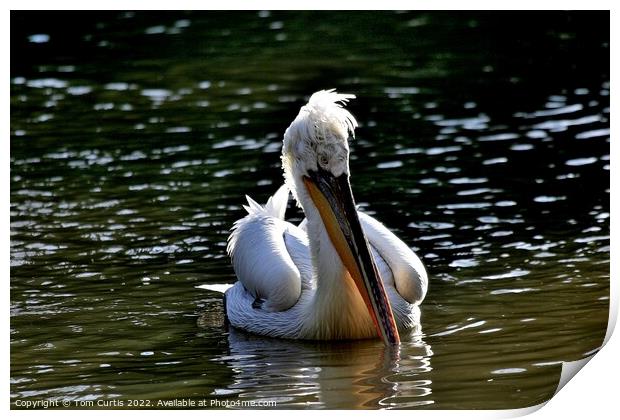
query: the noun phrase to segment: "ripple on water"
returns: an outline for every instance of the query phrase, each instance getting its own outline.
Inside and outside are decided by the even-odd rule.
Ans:
[[[515,201],[509,200],[503,200],[495,203],[495,206],[500,207],[506,207],[515,206],[517,203]]]
[[[518,143],[510,146],[510,150],[517,151],[526,151],[534,149],[534,145],[525,143]]]
[[[502,375],[513,374],[522,373],[528,371],[524,368],[502,368],[504,369],[499,369],[492,371],[491,370],[491,374]]]
[[[451,335],[458,332],[468,329],[472,328],[476,328],[486,324],[486,321],[482,320],[461,326],[452,326],[448,327],[449,329],[439,332],[440,333],[431,334],[432,337],[437,337]]]
[[[67,93],[74,96],[79,96],[87,94],[92,92],[92,87],[88,86],[72,86],[68,88],[67,89]]]
[[[461,196],[476,195],[483,194],[491,192],[501,192],[501,190],[492,190],[488,188],[479,188],[475,189],[458,191],[457,195]]]
[[[159,104],[165,101],[172,95],[172,91],[165,89],[143,89],[140,94],[148,98],[156,104]]]
[[[63,89],[67,87],[68,83],[67,81],[54,78],[44,78],[40,79],[27,80],[26,84],[27,86],[33,88],[44,88]]]
[[[402,98],[411,95],[415,95],[420,93],[420,89],[416,87],[385,87],[384,92],[391,98]]]
[[[502,328],[490,328],[490,329],[479,331],[479,334],[487,334],[502,331]]]
[[[531,130],[525,133],[528,138],[535,139],[544,139],[548,137],[548,134],[543,130]]]
[[[600,122],[603,118],[599,115],[592,115],[574,119],[554,120],[550,120],[536,124],[531,128],[543,130],[547,130],[553,132],[561,132],[567,130],[570,126],[584,125],[591,124],[596,122]]]
[[[489,275],[481,277],[484,279],[491,280],[498,280],[502,279],[515,278],[525,276],[530,273],[530,270],[520,269],[522,268],[517,268],[507,272],[493,275]]]
[[[496,231],[489,234],[492,237],[500,237],[509,236],[514,234],[514,231],[508,230],[499,230],[501,231]]]
[[[193,130],[189,127],[185,126],[177,126],[175,127],[169,127],[165,129],[165,132],[174,134],[175,133],[188,133],[192,131]]]
[[[540,196],[537,196],[532,200],[538,203],[549,203],[566,200],[568,198],[565,196],[549,196],[544,195]]]
[[[463,149],[459,146],[446,146],[444,147],[433,147],[426,149],[425,154],[429,155],[430,156],[439,155],[451,152],[457,152]]]
[[[408,227],[427,230],[429,229],[436,230],[451,229],[455,227],[454,223],[442,222],[434,222],[428,221],[430,222],[418,222],[420,223],[413,222],[409,223]]]
[[[449,183],[454,184],[477,184],[484,183],[488,182],[488,178],[482,177],[473,178],[469,177],[461,177],[457,178],[449,179]]]
[[[477,259],[473,258],[468,258],[470,259],[457,259],[452,261],[449,265],[450,267],[461,268],[465,268],[477,266],[479,265],[479,261]]]
[[[29,35],[28,38],[29,42],[37,44],[41,44],[49,42],[50,38],[50,34],[40,33],[38,34]]]
[[[377,168],[380,169],[385,169],[398,168],[403,166],[405,164],[401,161],[390,161],[388,162],[382,162],[378,164],[377,163]]]
[[[118,91],[124,91],[137,88],[137,85],[127,83],[123,82],[112,82],[104,85],[103,87],[105,90]]]
[[[610,129],[609,128],[605,128],[603,129],[599,129],[591,130],[583,132],[576,134],[575,138],[580,140],[587,139],[605,137],[609,137],[610,133]]]
[[[506,163],[508,162],[508,159],[505,157],[496,157],[498,158],[493,158],[484,160],[482,163],[485,165],[493,165],[497,164]]]
[[[592,236],[574,239],[575,244],[576,243],[592,243],[602,241],[607,241],[611,238],[610,237],[609,235],[601,235],[599,236]]]
[[[477,139],[480,141],[486,142],[487,141],[502,141],[513,140],[519,138],[519,135],[515,133],[500,133],[496,134],[481,136]]]
[[[531,288],[525,287],[527,288],[519,288],[501,289],[497,289],[490,292],[491,295],[516,294],[519,294],[529,292],[536,291],[540,289]]]
[[[444,119],[435,122],[436,125],[443,127],[457,127],[461,128],[465,130],[474,130],[479,131],[483,130],[487,128],[487,123],[491,120],[488,116],[484,114],[480,114],[479,116],[470,118]]]
[[[491,203],[483,202],[471,202],[469,203],[458,203],[446,204],[438,205],[437,208],[440,209],[456,210],[461,209],[479,209],[491,207],[492,205]]]
[[[565,163],[568,166],[580,166],[589,165],[596,162],[598,159],[595,157],[587,157],[583,158],[568,159]]]
[[[574,113],[583,110],[583,104],[574,104],[565,106],[560,102],[559,106],[531,113],[518,113],[514,116],[525,118],[532,118],[545,117],[566,114]]]

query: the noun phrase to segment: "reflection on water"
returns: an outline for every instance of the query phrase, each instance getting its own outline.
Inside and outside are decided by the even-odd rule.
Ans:
[[[11,398],[91,400],[105,398],[274,399],[280,407],[367,408],[517,408],[544,402],[555,390],[562,361],[579,359],[598,350],[605,333],[609,295],[609,23],[607,13],[544,13],[523,15],[521,20],[504,14],[394,13],[112,13],[69,15],[71,26],[58,14],[12,14],[11,83]],[[235,282],[225,249],[229,228],[243,213],[244,193],[262,202],[282,183],[279,155],[282,133],[312,91],[332,87],[358,95],[349,108],[361,124],[351,145],[352,185],[361,208],[385,222],[421,256],[430,274],[429,294],[422,306],[423,334],[406,338],[396,353],[390,353],[378,342],[314,343],[264,339],[222,327],[221,295],[199,286]],[[287,216],[299,223],[302,214],[291,203]],[[515,25],[515,21],[529,21],[527,30]]]
[[[332,343],[314,343],[272,339],[248,335],[233,329],[229,334],[230,354],[216,357],[215,361],[225,364],[234,372],[232,383],[222,388],[216,388],[211,395],[223,398],[235,398],[259,401],[273,401],[292,408],[324,408],[345,409],[381,407],[385,408],[418,406],[432,404],[433,400],[422,398],[429,397],[432,392],[430,380],[424,378],[424,374],[431,370],[430,363],[431,349],[419,337],[412,341],[407,341],[402,348],[386,348],[379,342],[372,340]],[[405,359],[400,355],[407,353]],[[355,363],[350,362],[354,356]]]

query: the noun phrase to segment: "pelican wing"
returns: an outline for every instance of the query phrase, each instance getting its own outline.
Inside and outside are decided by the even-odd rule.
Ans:
[[[428,285],[428,279],[426,271],[421,261],[415,253],[402,241],[381,223],[369,215],[358,211],[360,221],[375,256],[375,261],[384,281],[392,278],[396,289],[402,298],[411,304],[419,304],[424,299]],[[392,276],[386,275],[387,267],[391,272]]]
[[[249,206],[244,206],[249,214],[235,223],[229,239],[227,248],[232,260],[234,270],[239,280],[247,291],[261,304],[261,308],[271,312],[284,311],[295,305],[301,294],[302,289],[311,287],[312,275],[311,260],[306,232],[283,220],[290,190],[283,185],[263,207],[247,196]]]

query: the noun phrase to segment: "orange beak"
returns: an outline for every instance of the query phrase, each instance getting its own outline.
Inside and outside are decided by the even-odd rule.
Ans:
[[[376,327],[378,334],[386,344],[398,344],[400,339],[393,313],[381,279],[370,250],[368,241],[361,227],[347,173],[336,178],[331,172],[320,169],[316,172],[311,171],[308,176],[303,177],[304,183],[314,203],[318,210],[329,236],[343,263],[354,281]]]

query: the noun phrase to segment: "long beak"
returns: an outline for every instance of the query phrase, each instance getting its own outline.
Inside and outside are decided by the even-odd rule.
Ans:
[[[342,261],[355,283],[359,292],[365,303],[377,329],[378,334],[386,344],[398,344],[400,339],[393,314],[381,279],[371,254],[369,244],[360,224],[347,174],[336,177],[328,171],[320,169],[316,171],[310,171],[308,176],[303,177],[304,183],[311,197],[319,212],[330,238]]]

